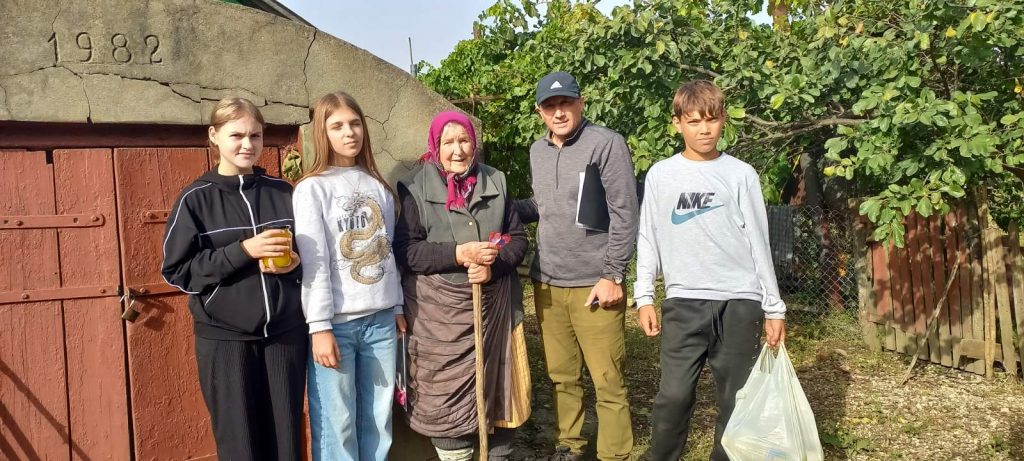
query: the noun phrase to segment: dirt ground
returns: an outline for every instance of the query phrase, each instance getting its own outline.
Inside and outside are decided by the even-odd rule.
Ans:
[[[1024,386],[1013,376],[998,372],[993,380],[940,366],[918,363],[908,385],[899,385],[909,363],[909,357],[886,352],[871,352],[860,339],[860,329],[852,315],[839,315],[831,319],[790,320],[787,345],[799,378],[814,413],[827,460],[1024,460]],[[658,363],[659,341],[642,335],[632,311],[627,313],[627,375],[635,441],[633,459],[645,459],[650,435],[650,410],[660,376]],[[544,372],[540,337],[532,307],[532,298],[527,297],[527,334],[534,388],[533,415],[518,432],[514,460],[543,459],[553,451],[554,421],[550,381]],[[684,460],[706,460],[711,450],[715,413],[709,373],[704,374]],[[585,458],[593,459],[597,424],[592,387],[588,381],[584,434],[590,441]]]

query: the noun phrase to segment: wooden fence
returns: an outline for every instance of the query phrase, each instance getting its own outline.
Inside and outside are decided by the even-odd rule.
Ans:
[[[860,315],[866,343],[872,348],[917,355],[921,359],[991,377],[996,363],[1016,375],[1024,349],[1024,268],[1018,231],[1014,225],[1005,233],[992,221],[983,193],[943,216],[934,215],[926,219],[915,214],[906,219],[906,245],[902,249],[890,244],[869,241],[867,227],[859,226],[858,233],[868,245],[857,245],[858,286],[861,302]]]

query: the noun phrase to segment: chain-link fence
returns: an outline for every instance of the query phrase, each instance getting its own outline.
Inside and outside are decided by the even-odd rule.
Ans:
[[[827,318],[843,317],[848,319],[856,316],[858,304],[858,289],[855,268],[856,241],[853,230],[853,221],[848,211],[830,210],[818,207],[800,207],[782,205],[768,207],[768,214],[772,254],[781,294],[789,310],[787,317],[797,321],[813,322]]]

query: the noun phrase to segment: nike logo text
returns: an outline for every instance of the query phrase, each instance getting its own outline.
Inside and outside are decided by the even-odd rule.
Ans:
[[[671,217],[672,223],[677,225],[682,224],[691,219],[695,217],[713,210],[719,208],[724,205],[711,206],[711,207],[693,210],[682,214],[677,214],[675,210],[673,210],[672,219]]]
[[[724,205],[719,205],[711,206],[710,204],[714,198],[715,192],[684,192],[680,194],[679,200],[672,214],[672,222],[677,225],[681,224],[702,214],[720,207]],[[679,211],[688,209],[693,210],[681,214]]]

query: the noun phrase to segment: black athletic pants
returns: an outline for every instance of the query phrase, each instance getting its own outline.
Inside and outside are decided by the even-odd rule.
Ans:
[[[308,330],[304,324],[287,332],[266,339],[247,341],[215,340],[196,337],[195,347],[200,385],[211,419],[219,460],[224,461],[296,461],[301,459],[301,428],[308,348]]]
[[[512,447],[515,437],[516,429],[512,428],[494,428],[494,432],[488,436],[488,460],[503,461],[509,459],[512,453]],[[479,437],[478,433],[454,438],[431,438],[431,441],[434,446],[443,450],[457,450],[472,447],[476,450],[478,445]],[[476,455],[473,459],[480,459]]]
[[[661,382],[652,410],[652,436],[651,459],[655,461],[677,461],[685,447],[695,402],[698,379],[705,362],[709,362],[716,386],[715,396],[719,410],[715,433],[715,446],[711,456],[712,460],[729,461],[721,446],[721,436],[734,407],[736,393],[745,383],[760,352],[764,315],[759,302],[747,300],[716,301],[695,299],[669,298],[662,305]]]

